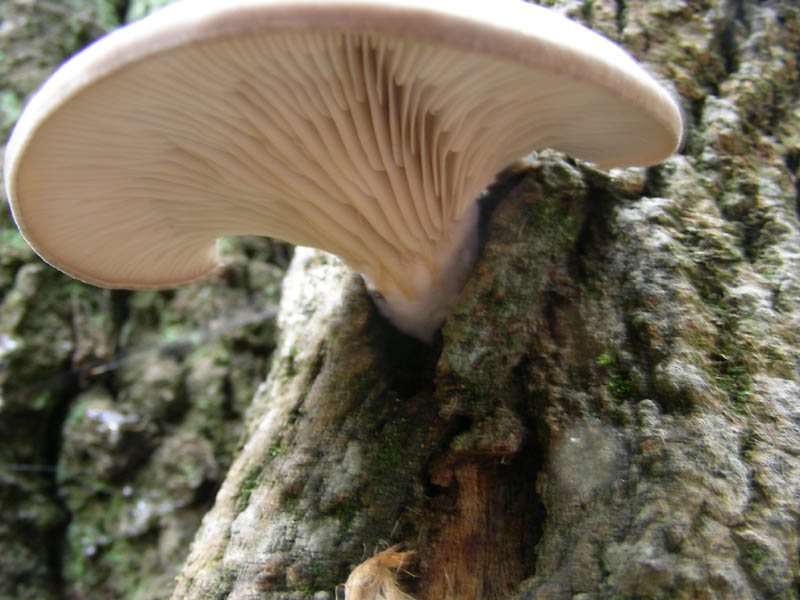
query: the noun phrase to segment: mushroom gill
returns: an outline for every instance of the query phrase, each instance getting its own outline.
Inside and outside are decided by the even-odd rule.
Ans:
[[[334,1],[320,3],[322,25],[260,27],[233,15],[234,8],[194,2],[211,13],[205,30],[169,20],[192,1],[166,8],[160,25],[166,40],[147,45],[146,19],[122,30],[118,49],[111,34],[62,67],[31,102],[11,139],[5,175],[14,214],[21,231],[45,260],[80,279],[106,287],[153,288],[185,284],[206,275],[218,265],[216,241],[225,234],[259,234],[330,251],[363,275],[381,310],[404,331],[428,341],[464,283],[477,253],[478,194],[506,164],[535,149],[551,147],[602,165],[650,164],[674,150],[680,117],[672,101],[622,50],[576,24],[567,23],[592,43],[539,48],[545,43],[528,33],[508,37],[494,25],[487,28],[489,41],[453,41],[447,20],[436,12],[418,32],[375,31],[365,24],[351,29],[329,23],[339,18]],[[247,10],[286,11],[291,2],[249,1]],[[391,14],[382,16],[381,27],[398,29]],[[597,37],[608,56],[591,56]],[[422,22],[415,5],[407,21]],[[242,21],[235,34],[229,21]],[[534,45],[526,52],[519,39]]]

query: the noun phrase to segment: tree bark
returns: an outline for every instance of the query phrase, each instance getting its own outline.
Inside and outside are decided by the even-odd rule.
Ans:
[[[553,3],[622,43],[680,94],[688,124],[683,150],[657,167],[603,172],[549,152],[531,159],[491,222],[490,236],[475,272],[435,347],[427,349],[399,338],[374,313],[357,282],[333,265],[323,278],[307,275],[322,259],[299,255],[284,285],[282,336],[270,375],[251,408],[246,441],[196,539],[173,598],[326,597],[354,565],[389,544],[402,542],[418,556],[406,589],[419,599],[656,597],[795,598],[800,594],[798,559],[798,499],[800,495],[800,393],[797,326],[800,317],[798,187],[800,105],[797,86],[800,13],[794,4],[775,2],[627,2]],[[331,305],[331,272],[341,279],[341,301]],[[317,309],[309,320],[308,303],[295,297],[301,284]]]
[[[680,97],[687,128],[682,150],[655,168],[601,171],[554,152],[541,152],[516,166],[491,193],[502,202],[491,217],[484,249],[473,274],[435,344],[427,347],[394,331],[377,313],[357,276],[325,254],[298,248],[284,281],[277,322],[279,334],[267,377],[248,406],[237,449],[224,451],[214,444],[192,464],[230,467],[195,537],[172,594],[172,599],[333,599],[353,567],[395,543],[416,554],[399,574],[399,584],[417,600],[661,598],[800,598],[800,69],[800,7],[788,0],[553,1],[546,3],[619,42]],[[180,376],[202,380],[204,362],[190,362]]]

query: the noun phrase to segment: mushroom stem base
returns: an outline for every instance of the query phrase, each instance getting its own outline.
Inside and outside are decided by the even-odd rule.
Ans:
[[[368,289],[382,315],[401,331],[426,343],[432,343],[434,334],[442,325],[473,270],[480,248],[479,221],[479,203],[475,203],[460,222],[454,223],[446,245],[441,246],[439,255],[431,258],[429,262],[414,260],[403,266],[402,281],[411,286],[414,292],[411,298],[398,289],[378,289],[367,274],[362,274]]]

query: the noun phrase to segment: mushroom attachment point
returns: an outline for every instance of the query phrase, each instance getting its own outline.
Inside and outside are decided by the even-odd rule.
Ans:
[[[218,266],[217,240],[224,235],[259,234],[330,251],[363,275],[382,312],[401,330],[429,342],[466,281],[477,254],[478,194],[506,165],[534,150],[551,147],[604,168],[655,164],[676,150],[683,132],[680,111],[673,98],[622,49],[601,36],[549,10],[517,0],[470,2],[453,0],[182,0],[99,40],[61,66],[28,103],[7,145],[4,170],[8,200],[23,236],[45,261],[77,278],[96,285],[121,288],[161,288],[185,284],[206,276]]]

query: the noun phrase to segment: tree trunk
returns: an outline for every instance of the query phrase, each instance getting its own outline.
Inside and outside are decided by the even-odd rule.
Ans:
[[[246,440],[199,532],[173,598],[293,598],[335,588],[354,565],[398,541],[417,553],[406,587],[417,599],[660,597],[796,598],[799,594],[798,523],[800,492],[800,398],[797,326],[800,318],[800,238],[797,171],[800,154],[797,49],[800,45],[800,12],[787,2],[592,2],[556,4],[621,42],[681,94],[688,128],[683,151],[657,167],[602,173],[558,155],[543,152],[528,163],[494,217],[481,261],[433,349],[402,339],[379,320],[357,281],[316,254],[299,253],[285,282],[281,311],[282,333],[270,376],[250,408]]]
[[[224,451],[216,443],[192,464],[230,466],[194,540],[172,594],[172,599],[333,599],[353,567],[395,543],[415,554],[398,572],[399,585],[417,600],[661,598],[800,598],[800,80],[800,8],[790,0],[554,1],[546,3],[619,42],[678,95],[688,126],[682,150],[655,168],[601,171],[554,152],[538,153],[504,176],[490,195],[502,200],[491,219],[480,261],[434,346],[425,346],[398,333],[377,314],[359,278],[326,254],[298,248],[286,275],[277,318],[278,339],[266,378],[247,408],[238,448]],[[193,362],[175,372],[204,381],[203,363]],[[264,254],[241,251],[243,270]],[[74,381],[62,396],[86,391],[82,381]],[[170,417],[177,423],[197,413],[184,408]],[[229,346],[256,355],[248,341]],[[220,478],[208,466],[205,481]]]

